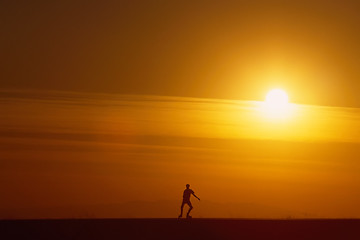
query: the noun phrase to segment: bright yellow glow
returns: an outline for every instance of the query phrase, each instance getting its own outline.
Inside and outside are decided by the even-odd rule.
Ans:
[[[274,119],[284,119],[289,117],[291,113],[291,104],[289,103],[289,99],[287,94],[284,90],[278,89],[273,89],[267,93],[264,104],[263,105],[262,110],[266,115],[268,117]]]
[[[288,104],[288,96],[286,92],[280,89],[274,89],[270,91],[269,92],[266,96],[266,103],[270,106],[274,108],[281,108]]]

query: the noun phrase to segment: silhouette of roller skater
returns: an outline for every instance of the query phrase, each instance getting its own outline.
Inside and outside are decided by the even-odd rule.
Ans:
[[[183,200],[181,206],[181,212],[178,218],[181,218],[183,213],[183,208],[185,204],[187,204],[189,205],[189,209],[187,213],[187,218],[189,218],[189,214],[190,212],[193,208],[192,203],[191,205],[190,198],[191,194],[200,201],[200,198],[199,198],[195,195],[193,190],[189,188],[191,186],[188,184],[186,184],[186,188],[183,193]]]

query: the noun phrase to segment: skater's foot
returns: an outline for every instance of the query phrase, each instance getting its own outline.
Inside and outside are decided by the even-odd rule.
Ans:
[[[183,215],[179,215],[178,218],[181,218],[182,216]]]

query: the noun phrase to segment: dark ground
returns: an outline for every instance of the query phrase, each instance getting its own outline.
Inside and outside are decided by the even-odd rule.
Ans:
[[[189,221],[185,220],[169,219],[66,219],[62,220],[6,220],[0,221],[0,239],[47,239],[51,240],[58,239],[119,239],[123,240],[130,239],[157,239],[155,240],[190,239],[204,240],[211,239],[274,239],[278,240],[285,239],[314,239],[318,240],[323,239],[360,239],[360,220],[328,220],[324,219],[318,220],[257,220],[235,219],[193,219]]]

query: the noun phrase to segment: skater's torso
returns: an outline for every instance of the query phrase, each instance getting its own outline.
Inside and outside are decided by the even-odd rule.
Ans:
[[[191,194],[195,193],[192,191],[194,190],[189,189],[185,189],[183,195],[183,200],[185,201],[189,201],[190,199]]]

